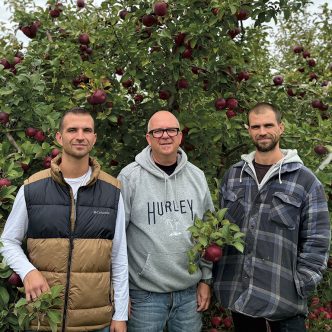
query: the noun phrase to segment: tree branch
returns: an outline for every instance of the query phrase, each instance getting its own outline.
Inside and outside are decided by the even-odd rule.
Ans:
[[[16,148],[19,153],[21,153],[22,152],[20,148],[16,142],[11,134],[7,132],[6,134],[7,138],[12,145]]]

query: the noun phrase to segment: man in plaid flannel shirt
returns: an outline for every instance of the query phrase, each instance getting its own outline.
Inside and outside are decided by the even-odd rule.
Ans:
[[[307,312],[307,298],[322,278],[322,273],[326,267],[330,241],[330,224],[326,198],[322,185],[312,172],[304,166],[296,150],[284,150],[279,148],[279,140],[284,130],[280,112],[273,105],[266,103],[259,103],[248,114],[248,131],[257,151],[242,156],[242,160],[231,167],[225,174],[221,188],[221,207],[228,208],[226,218],[238,225],[245,234],[245,247],[243,255],[231,246],[225,248],[223,257],[214,268],[214,290],[220,303],[231,310],[236,332],[287,331],[305,331],[305,316]]]

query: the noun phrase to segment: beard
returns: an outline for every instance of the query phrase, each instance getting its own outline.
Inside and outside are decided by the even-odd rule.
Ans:
[[[257,151],[262,152],[267,152],[271,151],[275,149],[279,141],[279,138],[275,137],[272,137],[272,140],[267,144],[260,143],[259,141],[255,141],[254,144],[257,150]]]

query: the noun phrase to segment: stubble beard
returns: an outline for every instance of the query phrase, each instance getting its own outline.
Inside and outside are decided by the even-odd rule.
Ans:
[[[255,148],[256,146],[257,151],[262,152],[268,152],[273,151],[276,147],[279,141],[279,139],[273,138],[271,142],[267,145],[263,145],[256,141],[255,143],[254,141]]]

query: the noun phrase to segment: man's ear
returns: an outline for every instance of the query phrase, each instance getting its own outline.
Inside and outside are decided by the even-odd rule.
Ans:
[[[56,135],[56,139],[58,143],[62,146],[62,136],[60,132],[57,132]]]
[[[149,145],[151,145],[151,138],[149,134],[147,133],[146,135],[146,139]]]
[[[284,123],[282,121],[279,125],[279,126],[281,133],[279,134],[283,134],[283,133],[285,129]]]

